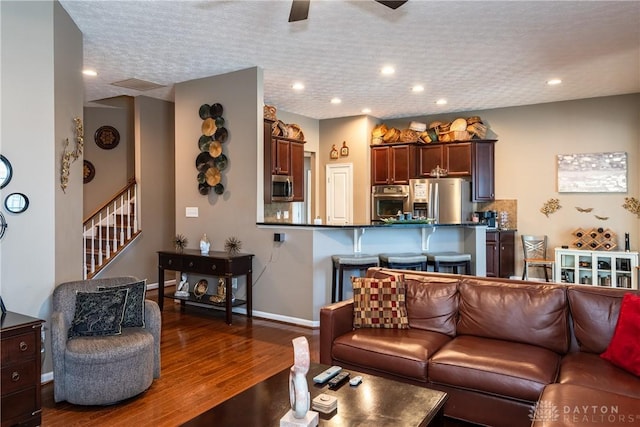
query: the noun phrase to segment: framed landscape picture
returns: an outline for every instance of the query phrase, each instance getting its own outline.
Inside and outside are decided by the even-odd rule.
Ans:
[[[558,193],[627,193],[627,152],[608,152],[606,153],[595,153],[561,154],[557,155],[557,179]]]

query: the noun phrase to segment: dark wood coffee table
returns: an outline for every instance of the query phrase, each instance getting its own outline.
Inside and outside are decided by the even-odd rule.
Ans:
[[[320,413],[319,426],[439,426],[443,424],[443,408],[447,398],[446,393],[348,370],[351,376],[359,375],[363,376],[363,381],[358,387],[353,387],[346,383],[336,390],[329,390],[327,385],[319,386],[314,384],[312,378],[329,366],[312,363],[307,378],[312,399],[322,393],[338,396],[338,410],[328,416]],[[289,378],[289,368],[282,371],[218,405],[187,422],[183,426],[279,426],[280,419],[290,409],[288,384]]]

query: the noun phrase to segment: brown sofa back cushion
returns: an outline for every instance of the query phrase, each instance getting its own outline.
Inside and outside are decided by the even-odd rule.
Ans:
[[[617,322],[623,295],[627,292],[639,293],[637,291],[581,286],[570,286],[567,292],[572,319],[574,333],[581,351],[596,353],[604,352],[612,338]]]
[[[485,279],[463,278],[459,286],[459,320],[457,326],[457,335],[470,335],[518,342],[540,346],[562,354],[568,351],[569,341],[568,308],[566,301],[566,289],[562,285],[492,282]]]
[[[456,328],[458,305],[457,286],[459,282],[459,277],[440,275],[430,275],[422,273],[414,273],[408,271],[403,271],[406,288],[406,304],[410,328],[421,329],[445,334],[449,336],[456,336]],[[390,270],[379,268],[370,268],[367,273],[368,277],[383,279],[395,274]]]

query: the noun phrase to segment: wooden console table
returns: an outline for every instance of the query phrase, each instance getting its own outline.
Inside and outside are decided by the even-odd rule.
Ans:
[[[183,306],[187,301],[201,303],[218,307],[222,305],[210,302],[207,295],[200,299],[192,295],[188,297],[180,297],[164,294],[164,271],[168,270],[212,276],[225,277],[226,295],[226,300],[224,305],[227,325],[232,323],[232,306],[236,306],[246,304],[247,316],[252,317],[252,262],[253,254],[238,253],[233,255],[220,251],[212,251],[206,255],[202,255],[199,250],[184,250],[183,252],[167,251],[158,251],[158,289],[159,293],[158,304],[162,312],[164,298],[180,300]],[[232,277],[246,275],[246,301],[238,300],[232,303]]]

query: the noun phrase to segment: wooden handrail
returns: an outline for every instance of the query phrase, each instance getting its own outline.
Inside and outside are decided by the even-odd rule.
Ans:
[[[132,187],[136,184],[136,178],[130,178],[127,184],[105,203],[103,205],[96,209],[89,215],[83,219],[83,224],[84,224],[104,209]]]

